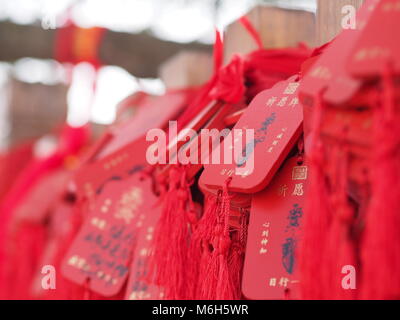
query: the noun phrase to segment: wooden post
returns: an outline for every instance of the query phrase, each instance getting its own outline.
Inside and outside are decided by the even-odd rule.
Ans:
[[[331,40],[342,30],[341,23],[344,16],[342,12],[343,6],[350,5],[354,6],[357,10],[361,6],[364,0],[318,0],[317,15],[317,45],[321,45]]]
[[[213,58],[211,54],[200,51],[188,51],[184,50],[173,56],[160,65],[159,70],[159,76],[164,83],[167,89],[173,89],[198,86],[203,84],[211,78],[213,70]]]
[[[315,46],[315,17],[314,13],[302,10],[284,9],[272,6],[257,6],[246,15],[260,35],[265,48],[280,48],[297,46],[299,42],[303,42],[310,46]],[[227,27],[224,42],[224,62],[229,62],[233,54],[238,53],[245,54],[257,48],[255,43],[248,33],[240,23],[237,21]]]
[[[42,136],[50,132],[65,121],[67,113],[67,93],[68,87],[62,84],[52,85],[46,85],[38,83],[27,83],[15,79],[11,79],[9,90],[11,90],[10,95],[9,109],[10,135],[8,138],[8,145],[12,146],[21,142]]]

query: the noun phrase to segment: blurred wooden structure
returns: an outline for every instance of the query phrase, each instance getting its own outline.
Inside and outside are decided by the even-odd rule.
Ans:
[[[247,16],[260,35],[265,48],[277,48],[297,46],[301,42],[313,47],[315,43],[315,15],[311,12],[300,10],[284,9],[272,6],[257,6],[250,11]],[[212,59],[211,54],[200,51],[183,51],[173,56],[160,66],[159,73],[160,77],[164,82],[168,89],[199,85],[205,82],[211,76],[212,70]],[[244,28],[241,23],[236,21],[227,27],[224,37],[224,59],[225,63],[229,61],[234,53],[239,53],[244,54],[258,48],[249,34]]]
[[[46,85],[38,83],[33,84],[20,81],[15,79],[10,79],[9,112],[10,133],[8,140],[9,145],[14,145],[18,143],[38,137],[53,131],[59,125],[63,124],[66,118],[67,108],[67,86],[62,84],[52,85]]]
[[[259,33],[262,39],[263,44],[265,48],[277,48],[297,46],[300,41],[310,46],[315,46],[315,17],[314,13],[302,10],[285,9],[272,6],[257,6],[246,15]],[[224,38],[225,62],[229,61],[233,54],[238,53],[245,54],[257,48],[256,44],[244,27],[237,21],[228,26]]]
[[[171,57],[160,66],[159,72],[159,76],[166,86],[167,89],[176,89],[195,86],[198,86],[205,83],[212,76],[213,68],[213,59],[210,53],[199,51],[187,51],[185,50]]]
[[[189,43],[179,43],[163,40],[153,36],[149,32],[133,33],[117,32],[106,29],[99,51],[99,55],[104,65],[115,65],[123,68],[135,76],[145,78],[153,78],[158,76],[158,68],[162,63],[182,50],[191,50],[211,52],[212,47],[209,45],[195,42]],[[0,41],[1,45],[0,56],[0,61],[5,61],[12,62],[24,57],[29,57],[43,59],[53,59],[57,30],[46,30],[37,25],[20,25],[6,21],[0,21]]]
[[[160,77],[166,83],[167,89],[172,89],[203,84],[210,77],[212,70],[211,46],[198,43],[180,44],[158,39],[145,32],[135,34],[107,31],[100,49],[100,56],[106,64],[118,65],[138,77]],[[317,14],[302,10],[285,9],[272,6],[257,6],[250,11],[247,16],[261,36],[265,48],[276,48],[296,46],[300,41],[310,46],[320,45],[329,41],[341,31],[342,7],[346,5],[354,5],[357,9],[364,0],[316,0],[318,4]],[[8,143],[14,144],[25,139],[40,136],[52,130],[66,118],[66,101],[67,87],[63,85],[47,86],[40,84],[28,84],[12,79],[10,105],[10,120],[11,132]],[[4,21],[0,25],[0,39],[2,46],[0,53],[0,60],[13,61],[26,56],[44,59],[53,57],[55,30],[44,30],[38,26],[30,25],[19,25]],[[224,38],[224,59],[226,63],[236,53],[247,53],[257,48],[252,38],[239,22],[235,22],[227,27]],[[104,128],[100,124],[95,131],[101,132]]]
[[[362,4],[365,0],[317,0],[318,7],[317,8],[317,45],[321,45],[332,40],[342,29],[341,23],[344,16],[342,12],[342,8],[347,5],[351,5],[358,9]]]

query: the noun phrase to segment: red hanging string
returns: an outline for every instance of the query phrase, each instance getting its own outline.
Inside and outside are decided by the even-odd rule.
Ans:
[[[216,30],[216,35],[214,47],[213,51],[214,63],[214,71],[213,75],[209,81],[204,85],[201,88],[190,103],[185,110],[179,117],[177,121],[178,123],[178,132],[183,128],[205,107],[213,100],[210,96],[210,92],[214,87],[218,79],[218,73],[222,65],[223,55],[223,44],[221,36],[218,30]]]
[[[239,20],[239,21],[249,33],[253,38],[257,45],[259,49],[262,49],[263,47],[262,40],[258,32],[254,27],[250,21],[246,16],[242,16]]]

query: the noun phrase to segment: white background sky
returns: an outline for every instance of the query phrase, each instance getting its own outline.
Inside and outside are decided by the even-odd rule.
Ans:
[[[25,24],[36,23],[43,20],[59,24],[63,21],[63,11],[74,3],[72,14],[73,18],[78,25],[85,27],[96,25],[103,26],[116,31],[137,32],[148,29],[156,36],[161,38],[179,42],[186,42],[196,40],[209,43],[213,41],[215,25],[221,29],[242,15],[258,3],[272,3],[288,7],[315,10],[315,0],[220,0],[220,7],[216,14],[213,0],[35,0],[0,0],[0,19],[9,19],[16,23]],[[138,89],[138,80],[121,68],[108,66],[100,69],[98,89],[93,103],[91,115],[87,114],[91,91],[88,76],[92,71],[89,65],[82,64],[77,67],[75,71],[72,85],[68,95],[68,102],[69,108],[68,119],[71,124],[79,124],[89,120],[100,123],[111,123],[115,116],[115,107],[118,102],[130,93]],[[29,82],[55,83],[66,79],[62,67],[52,61],[43,61],[27,58],[16,62],[14,67],[0,62],[0,86],[5,83],[7,73],[11,72],[19,79]],[[140,85],[153,93],[162,93],[164,89],[160,79],[139,80]],[[0,119],[2,111],[3,89],[0,93]]]

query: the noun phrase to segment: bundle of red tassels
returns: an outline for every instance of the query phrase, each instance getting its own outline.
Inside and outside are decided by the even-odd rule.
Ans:
[[[305,126],[308,141],[311,176],[309,191],[311,195],[308,200],[304,236],[300,253],[303,294],[305,298],[318,299],[398,299],[400,292],[398,276],[399,249],[400,239],[395,231],[398,220],[397,202],[399,189],[397,185],[398,163],[397,119],[398,109],[395,45],[382,36],[386,31],[391,20],[394,24],[395,15],[382,9],[386,2],[367,1],[358,13],[357,19],[366,28],[342,32],[324,51],[307,71],[302,81],[300,96],[304,105],[305,119],[313,119]],[[381,46],[378,53],[370,52]]]

